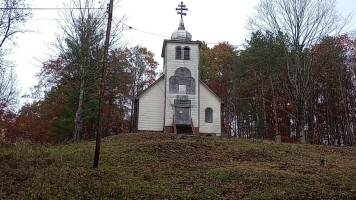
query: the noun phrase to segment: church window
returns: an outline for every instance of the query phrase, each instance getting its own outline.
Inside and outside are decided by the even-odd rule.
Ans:
[[[185,48],[184,46],[184,60],[190,60],[190,49],[187,45]]]
[[[213,123],[213,109],[209,107],[208,106],[205,110],[205,122],[208,123]]]
[[[180,46],[177,46],[176,49],[176,59],[181,59],[182,55],[180,54],[182,54],[182,50]]]

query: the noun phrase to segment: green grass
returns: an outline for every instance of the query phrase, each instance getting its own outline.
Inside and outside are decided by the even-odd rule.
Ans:
[[[260,140],[246,140],[218,137],[204,137],[195,139],[179,140],[173,140],[171,134],[126,134],[108,137],[102,141],[99,169],[92,169],[92,165],[95,142],[68,143],[57,145],[31,145],[25,142],[20,142],[13,145],[0,145],[0,199],[356,199],[356,147],[334,147],[311,145],[289,144],[276,144],[272,142]],[[326,169],[320,166],[320,158],[326,158],[328,162]]]

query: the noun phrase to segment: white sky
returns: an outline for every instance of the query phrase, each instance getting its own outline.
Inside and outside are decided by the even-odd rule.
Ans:
[[[246,17],[251,13],[259,0],[221,0],[217,1],[207,0],[183,0],[188,9],[187,16],[183,17],[186,30],[192,34],[193,40],[198,40],[210,43],[218,43],[223,41],[227,41],[231,44],[236,45],[241,45],[248,37],[245,27]],[[34,10],[32,19],[25,24],[26,29],[33,31],[17,35],[16,41],[17,45],[13,49],[13,54],[6,57],[16,63],[16,70],[22,92],[24,94],[37,83],[35,76],[39,71],[41,66],[41,62],[48,60],[53,53],[51,45],[55,40],[55,35],[58,30],[58,24],[54,19],[58,19],[58,11],[54,10]],[[166,36],[169,37],[178,27],[180,16],[176,14],[175,8],[177,7],[181,0],[122,0],[115,6],[114,15],[118,18],[124,14],[127,19],[125,24],[139,30]],[[159,70],[161,70],[162,61],[161,56],[161,50],[164,37],[154,35],[145,33],[135,30],[129,30],[124,32],[123,42],[131,46],[140,45],[147,48],[155,54],[155,58],[159,63]],[[62,2],[67,2],[70,0],[27,0],[31,7],[50,7],[48,8],[63,7]],[[337,0],[338,9],[343,13],[356,12],[356,0]],[[30,100],[21,99],[21,104]]]

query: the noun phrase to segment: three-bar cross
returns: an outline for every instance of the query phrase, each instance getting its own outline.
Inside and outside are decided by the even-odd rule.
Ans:
[[[184,11],[188,11],[188,8],[185,7],[187,6],[182,3],[184,2],[182,2],[177,6],[179,7],[175,9],[179,12],[176,13],[181,15],[181,20],[182,18],[183,15],[186,16],[186,12],[185,14]]]

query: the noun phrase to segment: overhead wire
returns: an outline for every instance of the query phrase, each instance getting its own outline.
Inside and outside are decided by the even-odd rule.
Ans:
[[[159,34],[146,31],[135,28],[126,24],[123,24],[129,28],[129,30],[133,30],[143,33],[157,36],[165,38],[171,38],[168,36]],[[245,47],[249,45],[247,44],[230,44],[231,46],[236,47]],[[218,45],[221,43],[216,42],[212,42],[202,41],[205,43],[211,45]],[[353,36],[348,37],[353,40],[356,39],[356,35],[355,37]],[[326,44],[317,44],[320,45],[328,45]]]
[[[142,30],[135,28],[126,24],[123,24],[130,30],[132,30],[147,34],[154,35],[160,37],[166,38],[170,38],[170,36],[168,36],[160,34],[155,33]],[[208,42],[204,41],[204,43],[212,45],[217,45],[220,43]],[[243,44],[236,45],[234,44],[229,44],[232,46],[236,47],[241,46],[246,46]]]
[[[106,8],[99,7],[89,8],[70,7],[69,8],[57,7],[35,7],[21,8],[17,7],[13,8],[7,8],[1,7],[0,10],[35,10],[39,11],[54,10],[80,10],[84,9],[95,10],[106,10]],[[35,19],[34,19],[31,18],[26,20],[30,20],[39,21],[52,20],[57,21],[63,19],[55,19],[57,18],[49,19],[44,19],[46,18],[40,19]]]
[[[0,10],[73,10],[90,9],[103,10],[107,8],[79,8],[73,7],[69,8],[65,8],[43,7],[25,8],[18,8],[20,7],[14,8],[7,8],[1,7]],[[146,34],[148,34],[164,38],[171,38],[168,36],[164,35],[146,31],[135,28],[126,24],[123,24],[128,27],[129,30],[132,30]],[[248,44],[230,44],[231,46],[236,47],[243,47],[247,45]],[[204,43],[212,45],[217,45],[220,43],[214,42],[208,42],[204,41]],[[59,19],[27,19],[30,20],[61,20]],[[352,37],[348,37],[351,38],[352,40]]]
[[[57,19],[55,18],[51,19],[47,18],[49,19],[42,18],[44,19],[26,19],[29,20],[40,21],[53,20],[55,21],[62,20],[64,19]]]
[[[2,7],[1,9],[0,7],[0,10],[77,10],[86,9],[103,10],[107,8],[73,8],[75,7],[69,8],[58,8],[44,7],[40,8],[42,7],[28,8],[6,8]]]
[[[124,24],[129,30],[133,30],[147,34],[153,35],[165,38],[171,38],[168,36],[154,33],[141,30],[135,28],[126,24]]]

